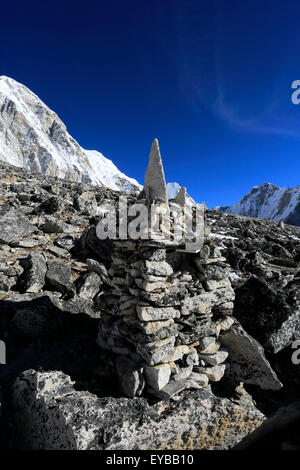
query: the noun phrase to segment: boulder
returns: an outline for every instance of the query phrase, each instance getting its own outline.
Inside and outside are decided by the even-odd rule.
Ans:
[[[45,257],[42,253],[38,252],[31,252],[30,254],[22,263],[24,269],[24,273],[22,274],[24,290],[30,293],[36,293],[42,290],[45,284],[45,277],[47,270],[47,266]]]
[[[251,401],[246,404],[233,403],[231,400],[214,396],[209,389],[189,390],[183,393],[181,400],[160,402],[150,406],[145,398],[116,398],[110,397],[100,398],[86,391],[77,391],[69,376],[57,371],[38,372],[31,369],[22,373],[14,383],[12,397],[13,411],[20,447],[24,449],[61,450],[179,450],[222,450],[231,448],[259,426],[265,419],[263,414],[257,410]]]
[[[75,199],[74,204],[75,208],[81,212],[87,215],[95,215],[97,210],[97,203],[96,198],[94,192],[90,191],[91,192],[85,192]]]
[[[48,269],[46,275],[46,280],[48,284],[52,289],[60,292],[68,297],[74,296],[76,290],[74,285],[72,281],[72,277],[71,270],[69,265],[58,262],[52,262],[48,264]]]
[[[45,222],[42,226],[41,228],[44,233],[65,233],[69,234],[81,232],[80,228],[75,225],[70,224],[63,221],[52,216],[48,216],[46,217],[45,218]]]
[[[0,212],[0,244],[9,244],[20,240],[24,237],[30,235],[36,231],[37,231],[37,227],[30,222],[28,218],[24,216],[15,210],[11,210],[7,212]]]
[[[231,378],[236,384],[243,382],[249,384],[258,385],[263,389],[279,390],[282,385],[265,356],[262,346],[253,338],[248,334],[237,321],[229,330],[220,336],[220,341],[230,352],[228,360],[230,366],[227,371],[227,376]]]
[[[234,313],[237,319],[249,334],[251,334],[269,353],[276,353],[289,346],[293,340],[300,338],[300,302],[299,289],[296,284],[294,289],[287,286],[284,290],[279,291],[272,287],[266,280],[253,276],[245,283],[240,287],[236,289],[236,299]]]

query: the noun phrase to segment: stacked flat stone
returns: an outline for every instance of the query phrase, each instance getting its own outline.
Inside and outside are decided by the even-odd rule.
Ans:
[[[234,292],[228,279],[225,260],[213,243],[207,240],[199,253],[186,253],[176,245],[150,241],[116,240],[112,242],[111,266],[108,272],[108,286],[99,300],[99,307],[102,311],[97,342],[100,347],[110,350],[115,354],[117,375],[124,393],[131,397],[140,395],[144,391],[162,398],[170,398],[185,389],[206,387],[211,382],[219,381],[224,375],[228,353],[219,343],[218,338],[221,332],[229,329],[233,323],[231,316],[233,308]]]

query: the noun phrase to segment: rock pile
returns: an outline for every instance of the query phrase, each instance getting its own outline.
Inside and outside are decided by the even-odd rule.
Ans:
[[[109,276],[108,287],[101,297],[101,309],[103,313],[100,324],[97,342],[103,348],[112,350],[116,355],[117,372],[124,392],[129,396],[140,395],[145,387],[147,391],[155,394],[162,398],[168,398],[187,388],[197,388],[206,387],[210,381],[220,381],[225,371],[225,363],[228,353],[221,345],[218,339],[221,332],[229,329],[233,323],[231,316],[233,308],[234,292],[226,273],[224,259],[211,243],[205,243],[199,254],[185,253],[174,246],[151,242],[115,241],[112,254],[112,264],[108,272]]]
[[[163,234],[169,233],[171,239],[156,241],[150,238],[134,240],[130,239],[110,241],[111,259],[107,282],[108,288],[101,293],[99,308],[102,312],[97,342],[100,347],[113,351],[116,355],[116,370],[124,393],[131,397],[141,394],[144,390],[161,398],[169,398],[188,388],[197,389],[208,386],[209,382],[219,381],[224,375],[228,353],[218,340],[221,333],[229,329],[234,322],[230,317],[234,306],[234,293],[226,272],[225,259],[215,245],[207,239],[205,243],[200,238],[194,250],[185,250],[182,245],[183,236],[179,241],[174,238],[175,223],[181,225],[179,220],[170,221],[168,232],[164,226]],[[163,168],[157,140],[152,145],[144,186],[145,205],[152,208],[156,205],[166,208],[166,213],[170,214],[171,210],[166,199],[166,187]],[[176,204],[185,202],[185,192],[181,192]],[[188,217],[193,218],[194,211],[190,208]],[[182,229],[187,226],[182,222]]]

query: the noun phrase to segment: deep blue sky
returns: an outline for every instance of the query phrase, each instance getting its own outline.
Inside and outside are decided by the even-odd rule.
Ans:
[[[57,1],[45,2],[27,0],[1,3],[0,75],[7,75],[25,84],[55,111],[65,123],[71,135],[85,148],[99,150],[122,170],[142,183],[151,143],[155,136],[159,139],[167,181],[176,181],[187,187],[190,194],[199,202],[205,200],[209,207],[234,203],[255,186],[267,181],[284,187],[300,185],[300,107],[291,103],[291,82],[300,78],[300,0],[157,0]]]

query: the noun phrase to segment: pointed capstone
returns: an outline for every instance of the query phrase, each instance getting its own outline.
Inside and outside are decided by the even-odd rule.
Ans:
[[[166,184],[163,166],[159,148],[158,140],[154,139],[151,149],[150,153],[148,167],[145,176],[145,180],[144,189],[146,196],[150,203],[151,203],[158,199],[159,200],[167,203],[168,201]]]
[[[186,189],[185,187],[181,187],[175,199],[175,202],[181,206],[184,207],[186,203]]]

